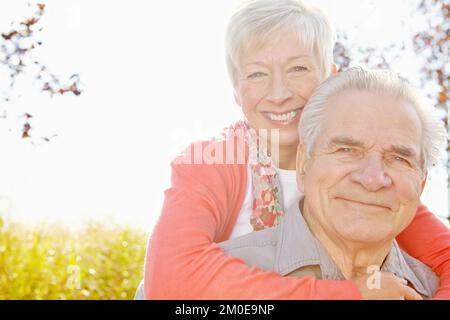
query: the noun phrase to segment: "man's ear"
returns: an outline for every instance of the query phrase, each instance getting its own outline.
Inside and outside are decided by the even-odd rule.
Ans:
[[[335,63],[333,63],[331,67],[331,75],[336,75],[337,73],[337,67]]]
[[[304,186],[305,170],[307,157],[306,156],[306,151],[304,146],[301,142],[297,147],[296,162],[296,173],[297,187],[300,192],[304,193]]]
[[[426,170],[424,178],[422,182],[421,191],[421,196],[424,190],[427,178],[427,176],[428,172]]]

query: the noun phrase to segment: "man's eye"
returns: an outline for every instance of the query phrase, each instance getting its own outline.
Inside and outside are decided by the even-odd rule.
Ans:
[[[291,72],[303,72],[309,70],[306,67],[302,66],[295,66],[291,68],[288,70]]]
[[[354,149],[353,148],[345,147],[343,148],[341,148],[337,150],[337,152],[344,153],[353,153],[354,151]]]
[[[363,152],[359,148],[349,147],[340,147],[342,148],[338,148],[335,152],[337,155],[353,157],[354,158],[359,158],[363,156]]]
[[[251,74],[246,78],[248,79],[252,79],[264,77],[266,74],[262,72],[255,72]]]
[[[400,156],[394,155],[392,157],[394,161],[404,164],[408,165],[409,166],[411,165],[410,161]]]

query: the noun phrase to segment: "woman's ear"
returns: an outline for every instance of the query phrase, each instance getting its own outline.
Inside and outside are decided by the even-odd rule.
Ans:
[[[331,75],[336,75],[337,73],[337,67],[335,63],[333,63],[331,67]]]
[[[236,91],[235,89],[234,93],[234,97],[235,101],[238,106],[242,106],[241,102],[241,98],[240,97]]]
[[[296,173],[297,187],[300,192],[304,193],[304,181],[305,175],[306,159],[307,159],[306,155],[306,151],[304,146],[301,142],[297,147],[296,162]]]

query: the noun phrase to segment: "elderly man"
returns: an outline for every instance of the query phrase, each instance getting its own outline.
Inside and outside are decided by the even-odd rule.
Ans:
[[[280,226],[219,243],[227,254],[242,258],[249,265],[259,267],[267,271],[275,271],[286,276],[312,276],[318,279],[330,279],[341,280],[362,277],[372,290],[384,285],[376,281],[376,273],[371,277],[367,275],[379,270],[388,272],[402,279],[411,289],[406,299],[431,298],[439,285],[438,278],[427,266],[400,250],[394,238],[412,221],[417,208],[428,168],[439,157],[439,146],[445,139],[445,130],[439,120],[407,82],[392,72],[377,70],[364,70],[359,68],[343,72],[330,78],[319,87],[309,101],[303,113],[299,127],[301,141],[297,155],[297,176],[298,188],[305,195],[286,211]]]

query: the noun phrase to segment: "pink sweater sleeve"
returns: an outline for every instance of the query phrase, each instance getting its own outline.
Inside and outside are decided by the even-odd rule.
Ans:
[[[432,268],[435,273],[440,277],[440,287],[435,295],[434,299],[450,299],[450,229],[442,223],[425,206],[421,205],[418,209],[415,217],[411,223],[397,238],[399,245],[407,252]]]
[[[225,255],[216,243],[225,240],[229,233],[227,229],[233,209],[230,204],[240,202],[238,194],[245,194],[239,188],[236,177],[231,177],[236,170],[218,166],[190,165],[178,165],[172,165],[172,187],[166,191],[161,215],[148,244],[144,280],[145,296],[150,299],[360,299],[361,295],[353,281],[317,280],[311,277],[298,278],[281,276],[274,272],[265,272],[257,268],[248,266],[240,259]]]

